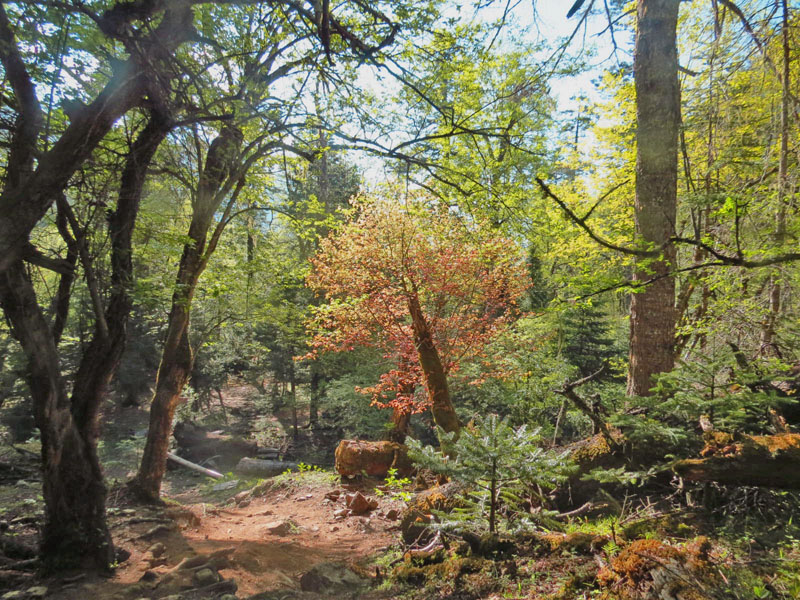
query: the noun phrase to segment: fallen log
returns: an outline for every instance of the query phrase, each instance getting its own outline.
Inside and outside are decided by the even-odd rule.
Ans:
[[[800,489],[800,434],[781,434],[760,436],[736,435],[714,431],[706,434],[706,445],[700,455],[704,458],[679,460],[672,465],[673,471],[688,481],[701,482],[714,482],[731,485],[746,485],[787,489]]]
[[[167,452],[167,458],[180,465],[215,479],[222,479],[225,477],[220,473],[206,468],[191,462],[174,454],[175,453]]]
[[[245,457],[238,462],[234,470],[237,473],[245,476],[263,478],[276,476],[288,470],[296,470],[298,467],[297,463],[276,460],[258,459]]]

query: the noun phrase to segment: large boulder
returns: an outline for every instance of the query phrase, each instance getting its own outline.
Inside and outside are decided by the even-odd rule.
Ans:
[[[395,442],[380,441],[342,440],[335,452],[335,469],[341,476],[348,476],[365,475],[375,477],[385,477],[391,468],[397,469],[399,475],[404,476],[410,474],[413,470],[413,466],[407,454],[407,448]]]

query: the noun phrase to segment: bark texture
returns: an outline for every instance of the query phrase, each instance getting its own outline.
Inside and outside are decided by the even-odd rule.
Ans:
[[[800,435],[788,433],[768,436],[733,435],[720,432],[712,432],[706,435],[706,446],[701,453],[704,458],[680,460],[673,465],[673,470],[679,475],[690,481],[712,481],[724,484],[756,486],[790,489],[800,489]]]
[[[47,564],[54,568],[88,566],[106,569],[113,561],[113,548],[105,519],[106,488],[96,451],[98,433],[97,418],[108,384],[116,369],[124,349],[127,320],[131,305],[129,293],[132,276],[131,239],[148,166],[156,149],[169,130],[170,124],[164,116],[154,115],[134,143],[127,157],[120,184],[117,206],[109,221],[111,241],[112,288],[102,322],[98,320],[91,340],[81,359],[69,398],[62,376],[57,344],[66,315],[63,307],[57,311],[54,327],[50,327],[38,302],[30,276],[22,261],[17,261],[0,276],[0,302],[16,339],[21,343],[29,365],[29,380],[37,427],[41,431],[45,510],[41,550]],[[68,289],[58,301],[62,305],[68,303]]]
[[[641,244],[662,250],[662,256],[656,260],[637,259],[634,277],[636,281],[652,281],[640,292],[633,295],[631,305],[629,395],[649,395],[653,382],[653,375],[671,370],[674,364],[675,330],[675,282],[671,272],[675,263],[675,247],[668,242],[675,230],[677,186],[677,151],[680,109],[676,33],[679,0],[638,0],[638,24],[634,61],[634,74],[637,110],[637,150],[635,216],[636,234]]]
[[[182,391],[189,379],[193,364],[193,355],[189,340],[189,326],[192,301],[198,281],[204,270],[222,231],[220,222],[209,239],[209,232],[214,222],[214,216],[231,188],[231,174],[242,143],[242,133],[232,127],[225,127],[209,148],[199,182],[188,236],[190,240],[184,247],[175,283],[166,336],[156,382],[156,388],[150,411],[149,430],[140,467],[132,487],[143,499],[158,502],[161,483],[165,470],[173,417]]]
[[[460,431],[460,423],[450,397],[446,373],[437,349],[434,342],[431,330],[420,304],[416,290],[409,294],[408,306],[411,317],[416,347],[425,382],[434,421],[438,427],[448,433]]]

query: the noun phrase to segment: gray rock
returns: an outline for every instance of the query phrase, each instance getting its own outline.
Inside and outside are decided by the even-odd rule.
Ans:
[[[233,489],[237,487],[239,483],[239,480],[231,480],[214,485],[212,488],[213,491],[223,491]]]
[[[166,552],[166,546],[160,542],[156,542],[146,550],[154,557],[159,557]]]
[[[204,568],[197,571],[194,576],[195,580],[199,587],[205,587],[211,585],[218,582],[218,576],[212,569],[208,568]]]
[[[321,563],[315,566],[301,577],[300,582],[301,590],[305,591],[330,594],[332,592],[350,592],[359,587],[365,585],[365,581],[344,565],[340,563]]]

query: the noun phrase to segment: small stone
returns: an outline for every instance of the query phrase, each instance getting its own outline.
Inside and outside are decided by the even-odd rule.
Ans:
[[[204,587],[211,585],[218,582],[218,576],[212,569],[208,568],[204,568],[199,570],[195,574],[195,580],[199,587]]]
[[[387,520],[396,521],[399,517],[400,513],[397,509],[391,508],[393,509],[390,509],[386,512],[385,517]]]
[[[350,509],[344,508],[343,509],[339,509],[335,511],[334,512],[334,518],[339,519],[343,519],[349,516],[351,512]]]
[[[251,490],[246,490],[236,494],[234,497],[234,502],[239,503],[247,499],[250,495],[251,494]]]
[[[269,523],[264,527],[264,531],[269,534],[281,536],[285,536],[297,530],[298,524],[288,519],[281,521],[274,521]]]
[[[153,527],[146,532],[140,537],[145,538],[149,538],[169,533],[173,528],[165,524],[160,524]]]
[[[47,595],[48,589],[46,586],[35,586],[28,588],[26,594],[31,600],[44,598]]]
[[[212,487],[212,491],[224,491],[236,488],[239,484],[239,480],[232,480],[217,484]]]
[[[247,499],[239,502],[237,506],[239,507],[237,508],[244,508],[248,507],[251,503],[251,500]]]
[[[353,514],[359,515],[367,512],[373,508],[377,507],[377,502],[372,499],[368,499],[360,492],[356,492],[353,494],[348,494],[346,497],[346,504]]]
[[[156,542],[146,550],[154,557],[158,557],[162,555],[166,552],[166,546],[160,542]]]
[[[329,527],[331,532],[335,532],[340,530],[340,528],[336,526]]]
[[[325,498],[332,501],[337,501],[342,493],[342,491],[338,489],[335,489],[325,494]]]

